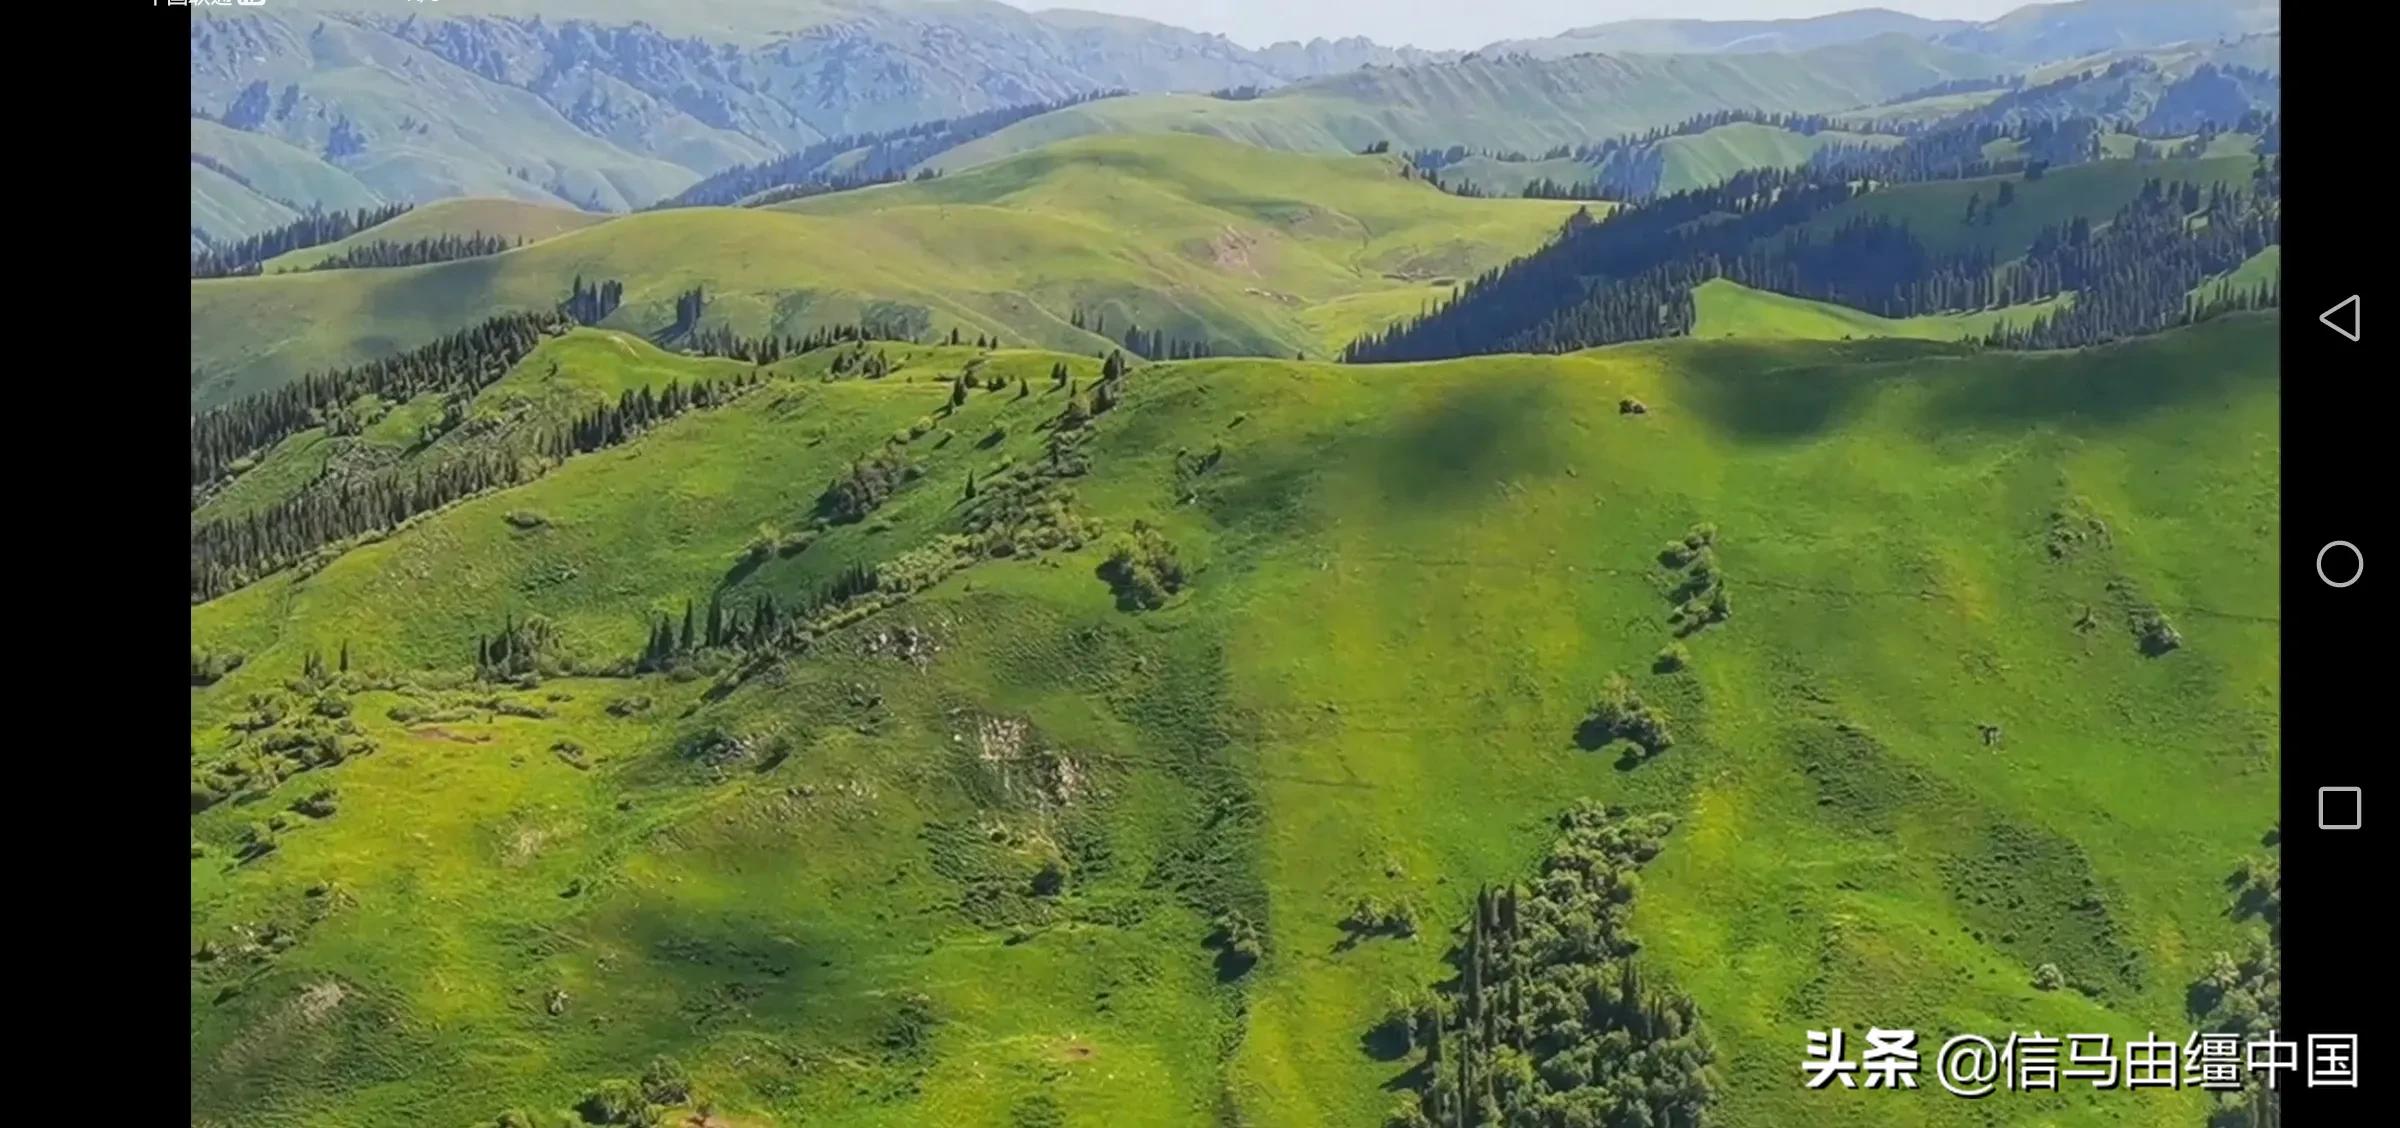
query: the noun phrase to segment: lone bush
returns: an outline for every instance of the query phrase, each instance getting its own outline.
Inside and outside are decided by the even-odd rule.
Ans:
[[[1137,520],[1130,535],[1119,537],[1108,558],[1097,571],[1115,592],[1120,607],[1128,610],[1161,608],[1186,585],[1186,574],[1173,546],[1155,528]]]
[[[660,1118],[645,1100],[642,1091],[633,1083],[619,1078],[599,1083],[577,1106],[577,1110],[588,1123],[600,1125],[625,1125],[637,1128],[653,1128],[660,1123]]]
[[[2066,986],[2063,974],[2056,964],[2045,962],[2036,968],[2032,983],[2038,990],[2050,991],[2058,990]]]
[[[1646,756],[1655,756],[1673,746],[1673,738],[1664,716],[1641,700],[1629,681],[1621,675],[1612,675],[1588,714],[1578,734],[1578,742],[1587,748],[1601,748],[1616,740],[1627,740],[1639,746]]]
[[[661,1055],[653,1058],[645,1070],[641,1079],[642,1094],[649,1103],[661,1105],[677,1105],[689,1099],[692,1086],[688,1072],[672,1058]]]
[[[2143,653],[2155,657],[2180,648],[2182,641],[2180,634],[2159,611],[2151,610],[2144,615],[2138,627],[2139,644]]]
[[[1682,643],[1674,643],[1662,648],[1658,653],[1654,661],[1654,669],[1661,673],[1681,671],[1690,665],[1690,655],[1688,650]]]

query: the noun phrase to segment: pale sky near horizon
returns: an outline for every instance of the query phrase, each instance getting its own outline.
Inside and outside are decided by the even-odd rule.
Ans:
[[[1261,47],[1274,41],[1363,35],[1383,44],[1470,50],[1498,40],[1550,36],[1571,28],[1627,19],[1678,18],[1723,20],[1800,18],[1856,8],[1881,7],[1932,18],[1985,20],[2027,4],[2026,0],[1616,0],[1006,0],[1017,7],[1033,10],[1069,8],[1136,16],[1201,31],[1220,33],[1247,47]]]

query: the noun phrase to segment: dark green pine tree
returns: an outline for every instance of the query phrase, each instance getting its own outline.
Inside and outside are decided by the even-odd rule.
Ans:
[[[706,622],[706,643],[709,648],[721,647],[725,641],[725,623],[721,592],[712,594]]]
[[[1030,396],[1030,390],[1029,381],[1021,375],[1018,382],[1018,399],[1026,398]]]
[[[954,379],[952,393],[950,399],[950,406],[954,409],[964,405],[968,398],[968,387],[966,377],[962,374]]]
[[[694,608],[688,599],[683,614],[678,652],[687,653],[692,651],[696,640],[695,631]]]
[[[350,671],[350,651],[348,643],[345,639],[341,645],[339,657],[339,671],[345,673]]]
[[[1103,366],[1103,380],[1112,380],[1122,376],[1127,366],[1121,350],[1112,350]]]
[[[964,497],[969,500],[975,499],[976,493],[976,486],[974,472],[970,469],[967,474],[964,491]]]

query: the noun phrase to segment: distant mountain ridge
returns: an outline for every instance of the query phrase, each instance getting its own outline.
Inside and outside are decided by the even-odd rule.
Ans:
[[[1990,21],[1936,20],[1883,8],[1860,8],[1811,17],[1771,20],[1649,19],[1616,21],[1572,29],[1552,36],[1495,41],[1478,54],[1521,54],[1543,59],[1591,53],[1646,53],[1653,54],[1794,52],[1898,33],[2026,65],[2203,40],[2231,39],[2277,31],[2280,27],[2280,0],[2071,0],[2028,4]]]
[[[287,0],[271,7],[195,8],[191,18],[192,218],[194,246],[266,230],[310,210],[481,195],[618,212],[654,204],[726,169],[775,160],[832,138],[1088,97],[1102,91],[1276,94],[1227,112],[1228,101],[1151,104],[1063,109],[966,148],[967,159],[1020,150],[1026,139],[1129,129],[1192,129],[1290,149],[1467,143],[1538,148],[1603,139],[1723,108],[1828,113],[1835,97],[1889,98],[1896,78],[1927,85],[2171,42],[2256,41],[2281,23],[2274,0],[2087,0],[2030,7],[1982,25],[1930,20],[1878,8],[1786,21],[1629,21],[1496,45],[1477,58],[1348,38],[1247,48],[1227,38],[1140,19],[1078,11],[1029,12],[990,0],[446,0],[439,8],[395,0]],[[1551,61],[1558,71],[1488,70],[1494,57]],[[1856,75],[1820,73],[1844,51],[1855,52]]]
[[[1887,9],[1869,8],[1795,19],[1727,21],[1690,19],[1625,20],[1578,28],[1547,37],[1498,41],[1482,49],[1484,53],[1525,54],[1540,58],[1556,58],[1586,53],[1637,53],[1660,54],[1790,52],[1857,41],[1887,34],[1902,34],[1927,39],[1976,27],[1971,21],[1930,19]]]
[[[569,9],[593,18],[558,18],[559,5],[473,0],[432,9],[385,0],[318,0],[284,6],[195,12],[190,33],[194,147],[220,164],[194,170],[195,229],[221,239],[255,231],[309,207],[372,200],[417,201],[477,194],[621,211],[655,202],[729,166],[772,158],[833,136],[882,131],[965,114],[1123,89],[1149,91],[1267,87],[1368,64],[1399,66],[1454,57],[1353,38],[1247,49],[1225,38],[1141,20],[1073,12],[1031,13],[989,0],[787,3],[711,0],[686,5],[630,0],[588,0]],[[314,191],[285,198],[247,184],[314,184]],[[252,135],[268,143],[228,144],[217,127]]]

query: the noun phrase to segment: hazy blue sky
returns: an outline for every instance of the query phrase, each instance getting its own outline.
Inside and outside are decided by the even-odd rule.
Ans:
[[[1935,18],[1988,19],[2025,4],[2026,0],[1731,0],[1065,0],[1007,0],[1026,9],[1072,8],[1139,16],[1194,29],[1225,34],[1237,42],[1254,47],[1280,40],[1365,35],[1382,43],[1469,50],[1500,39],[1546,36],[1571,28],[1622,19],[1657,18],[1766,19],[1801,17],[1854,8],[1883,7]]]

